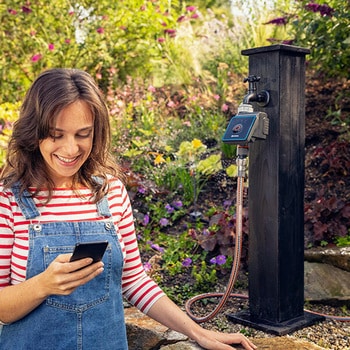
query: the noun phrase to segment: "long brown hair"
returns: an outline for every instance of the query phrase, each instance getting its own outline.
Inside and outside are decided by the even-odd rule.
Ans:
[[[5,188],[9,188],[19,182],[21,192],[32,187],[36,188],[34,196],[41,190],[49,190],[48,201],[52,196],[54,184],[48,174],[47,169],[39,148],[40,141],[50,136],[50,130],[56,123],[57,116],[64,108],[78,100],[83,100],[89,105],[94,119],[94,134],[92,150],[90,155],[73,179],[73,189],[77,190],[78,185],[88,186],[92,190],[95,203],[99,200],[108,192],[108,176],[120,176],[120,171],[110,152],[111,135],[108,110],[102,93],[93,78],[86,72],[76,69],[57,68],[45,71],[39,75],[27,92],[20,110],[20,117],[14,124],[12,136],[9,143],[7,155],[7,162],[1,174],[1,179],[4,183]]]

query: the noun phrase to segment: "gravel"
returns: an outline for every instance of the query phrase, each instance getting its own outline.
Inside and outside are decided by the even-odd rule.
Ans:
[[[341,322],[326,318],[325,320],[308,327],[303,328],[287,335],[304,340],[319,346],[325,349],[344,350],[350,350],[350,322]],[[234,314],[240,311],[248,308],[248,300],[242,299],[229,298],[226,304],[217,316],[205,323],[200,324],[205,328],[228,332],[241,332],[252,339],[258,338],[277,337],[275,335],[268,333],[236,323],[227,319],[227,314]],[[334,307],[320,304],[314,305],[308,304],[308,310],[328,315],[344,316],[349,317],[350,314],[346,307]],[[218,300],[213,299],[205,305],[201,302],[196,303],[191,307],[195,316],[206,315],[214,309]]]

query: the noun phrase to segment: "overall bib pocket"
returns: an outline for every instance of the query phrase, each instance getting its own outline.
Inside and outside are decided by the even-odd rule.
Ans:
[[[57,308],[74,311],[83,311],[107,300],[109,296],[109,292],[111,276],[112,252],[111,246],[109,244],[103,257],[104,271],[86,284],[79,287],[72,293],[66,296],[52,295],[46,301],[47,305]],[[59,255],[73,252],[74,246],[64,246],[62,247],[44,247],[44,260],[45,268],[47,268],[52,261]]]

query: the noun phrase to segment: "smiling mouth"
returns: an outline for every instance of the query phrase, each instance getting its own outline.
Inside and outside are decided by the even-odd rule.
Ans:
[[[57,159],[66,164],[71,164],[75,162],[79,157],[79,156],[72,158],[67,158],[56,155],[55,155]]]

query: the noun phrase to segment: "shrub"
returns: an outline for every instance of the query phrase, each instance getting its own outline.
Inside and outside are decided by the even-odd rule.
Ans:
[[[350,19],[350,6],[348,1],[344,0],[330,0],[326,2],[321,0],[317,2],[307,0],[295,1],[289,12],[280,11],[281,16],[269,20],[266,24],[286,27],[290,37],[278,37],[270,38],[271,43],[282,42],[309,48],[311,52],[308,58],[309,67],[316,71],[327,76],[338,76],[349,77],[350,55],[350,37],[349,33]]]

